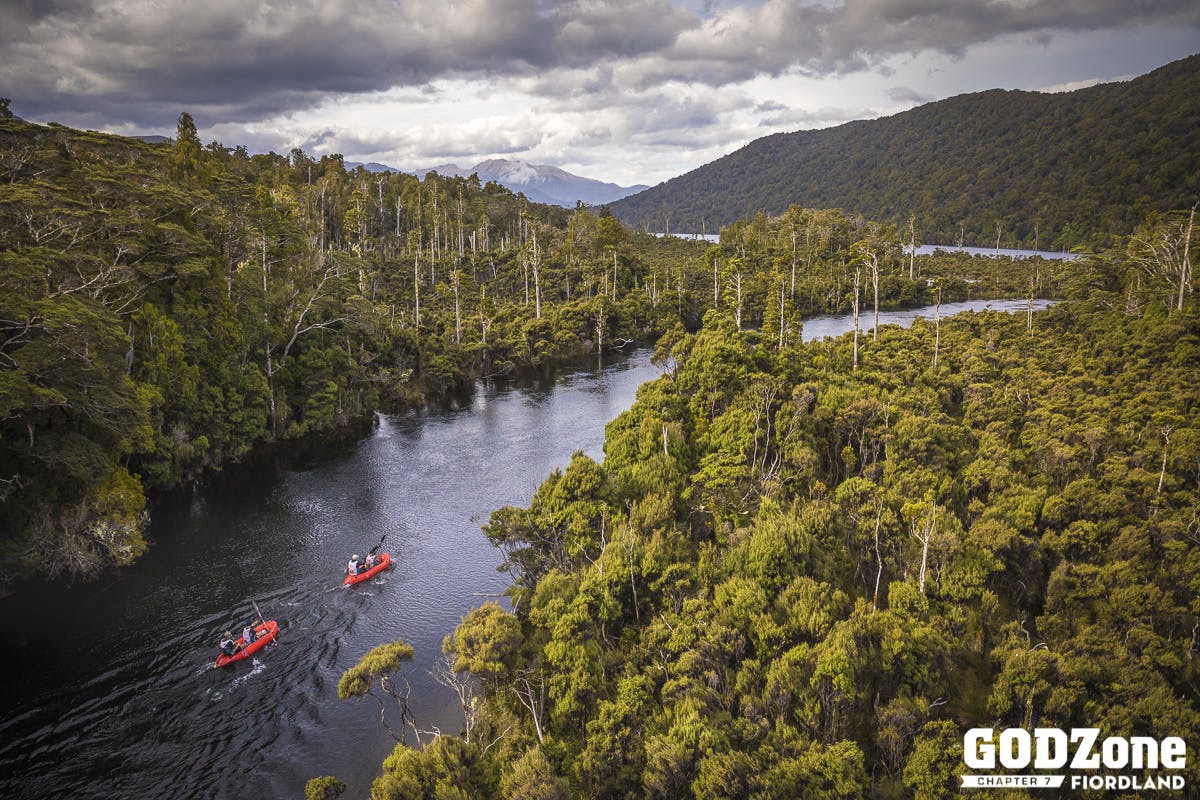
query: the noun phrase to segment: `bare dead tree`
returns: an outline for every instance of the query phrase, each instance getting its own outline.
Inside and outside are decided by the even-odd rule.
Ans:
[[[862,275],[862,262],[857,259],[854,263],[853,276],[853,297],[852,304],[853,326],[853,368],[856,369],[859,363],[859,347],[860,325],[859,319],[860,303],[860,291]]]
[[[742,331],[743,291],[743,275],[740,268],[732,274],[728,280],[728,284],[735,294],[735,319],[737,330]]]
[[[531,270],[534,281],[535,309],[535,318],[541,319],[540,269],[542,262],[542,254],[538,242],[537,232],[534,228],[530,234],[529,244],[525,251],[523,261],[526,268],[526,303],[528,303],[528,275]]]
[[[466,673],[455,672],[453,668],[454,662],[453,655],[446,653],[436,662],[433,670],[429,673],[437,683],[450,689],[457,696],[463,715],[463,740],[471,744],[473,734],[479,721],[479,709],[480,701],[476,685]]]
[[[461,343],[461,325],[460,302],[460,270],[454,269],[452,273],[452,287],[454,295],[455,319],[455,340],[456,344]]]
[[[1186,223],[1179,219],[1170,219],[1138,233],[1130,241],[1130,254],[1133,261],[1150,278],[1166,278],[1168,285],[1177,286],[1169,306],[1173,306],[1175,311],[1182,311],[1186,294],[1191,291],[1193,279],[1190,250],[1190,241],[1193,235],[1196,206],[1192,207]]]
[[[545,685],[544,674],[540,668],[535,667],[519,672],[511,688],[521,704],[530,712],[534,725],[536,735],[540,744],[544,743],[544,732],[543,719],[545,711]]]
[[[912,280],[915,278],[915,254],[916,248],[915,225],[915,215],[909,214],[909,224],[910,241],[909,252],[910,257],[909,274],[909,279]]]
[[[940,281],[936,285],[935,304],[935,343],[933,357],[933,366],[936,367],[938,363],[940,344],[940,308],[942,297],[942,286]]]

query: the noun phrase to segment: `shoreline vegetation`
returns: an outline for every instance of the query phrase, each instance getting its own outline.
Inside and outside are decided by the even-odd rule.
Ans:
[[[629,232],[603,210],[544,207],[477,179],[346,171],[340,156],[262,155],[200,142],[190,117],[183,115],[174,142],[151,144],[123,137],[0,118],[0,159],[8,180],[0,206],[1,381],[0,452],[7,467],[0,479],[0,586],[23,577],[81,580],[135,560],[146,548],[147,497],[185,487],[264,446],[337,430],[376,411],[416,406],[468,390],[478,378],[545,366],[633,342],[650,343],[672,330],[695,331],[710,307],[733,309],[739,327],[769,329],[780,342],[798,333],[803,315],[849,310],[856,290],[863,308],[870,279],[881,309],[928,304],[939,291],[945,299],[1055,293],[1055,266],[1029,277],[948,257],[905,262],[895,229],[839,212],[793,208],[780,218],[759,217],[727,227],[720,245],[664,240]]]
[[[483,530],[507,558],[510,610],[491,602],[471,612],[445,641],[447,684],[461,691],[463,724],[459,735],[426,735],[400,705],[413,737],[397,745],[372,785],[371,800],[422,798],[949,798],[958,796],[967,728],[1100,728],[1105,735],[1200,738],[1200,657],[1195,575],[1200,574],[1200,323],[1183,261],[1149,272],[1145,244],[1177,237],[1189,215],[1171,222],[1139,230],[1122,248],[1066,265],[1056,278],[1063,300],[1036,314],[971,313],[817,342],[777,341],[770,326],[738,331],[733,309],[709,310],[697,332],[664,336],[656,355],[666,374],[640,387],[635,405],[607,426],[602,463],[578,453],[536,491],[530,507],[498,509]],[[406,665],[365,660],[377,679],[402,679]],[[1177,774],[1188,783],[1200,780],[1194,763]]]
[[[399,742],[372,787],[371,798],[952,798],[966,727],[1100,727],[1116,735],[1200,737],[1200,521],[1200,325],[1193,292],[1195,210],[1149,215],[1135,231],[1107,231],[1117,245],[1071,262],[902,253],[918,234],[835,210],[793,208],[728,224],[715,245],[631,234],[604,210],[547,208],[475,179],[346,171],[339,156],[260,155],[200,142],[186,113],[167,145],[0,118],[0,326],[0,534],[0,583],[31,574],[77,581],[132,561],[145,550],[146,496],[184,486],[262,448],[336,430],[381,408],[437,401],[492,373],[506,374],[631,342],[652,342],[663,376],[640,387],[634,406],[607,425],[603,463],[578,453],[540,486],[529,507],[496,509],[483,532],[505,555],[511,611],[491,602],[470,612],[446,639],[444,681],[462,700],[461,735],[427,735],[408,713],[400,687],[412,647],[384,640],[346,674],[338,696],[389,695],[413,740]],[[1030,314],[977,313],[869,330],[875,310],[998,297],[1055,298],[1053,308]],[[804,316],[849,311],[861,321],[852,334],[808,344],[801,337]],[[332,798],[343,784],[329,775],[309,782],[308,796]]]

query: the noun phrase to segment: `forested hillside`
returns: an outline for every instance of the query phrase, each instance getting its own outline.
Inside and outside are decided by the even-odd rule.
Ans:
[[[1200,739],[1197,576],[1200,572],[1200,328],[1187,273],[1151,268],[1145,247],[1176,235],[1169,225],[1148,230],[1099,258],[1062,266],[1063,303],[1035,315],[971,314],[810,344],[764,329],[740,330],[731,306],[710,310],[697,334],[676,331],[659,342],[665,376],[640,388],[635,406],[608,425],[603,464],[580,454],[541,486],[529,507],[499,509],[484,530],[505,553],[514,582],[511,613],[493,602],[470,613],[444,646],[462,683],[465,735],[398,745],[373,786],[374,798],[940,798],[957,796],[963,732],[970,727],[1099,727],[1107,734]],[[362,696],[377,677],[402,676],[407,652],[398,643],[373,650],[343,679],[342,696]],[[337,783],[327,777],[310,785],[313,795]],[[1200,768],[1188,759],[1188,786],[1200,779]]]
[[[678,307],[661,308],[644,288],[648,271],[617,220],[528,203],[500,186],[464,179],[346,171],[339,156],[253,155],[215,143],[202,147],[189,116],[182,116],[176,141],[164,144],[21,122],[5,106],[0,121],[0,537],[0,583],[19,574],[87,576],[110,564],[127,564],[144,550],[145,494],[192,482],[264,444],[339,429],[381,408],[399,408],[470,388],[476,379],[653,336],[678,320]]]
[[[611,204],[612,212],[629,225],[659,231],[711,231],[760,211],[779,215],[791,204],[820,208],[837,207],[906,229],[912,216],[917,238],[931,243],[1015,246],[1058,250],[1111,243],[1113,235],[1127,234],[1151,212],[1191,206],[1200,196],[1200,56],[1191,56],[1133,80],[1058,94],[996,90],[955,97],[881,119],[853,122],[833,128],[766,136],[727,156],[653,188]]]
[[[346,170],[339,156],[261,155],[200,142],[188,115],[166,145],[0,118],[0,579],[26,575],[85,577],[141,554],[148,493],[190,483],[266,444],[337,430],[380,410],[436,400],[489,376],[640,340],[655,340],[665,376],[641,388],[635,406],[608,425],[603,464],[579,454],[545,481],[529,506],[493,513],[484,533],[506,554],[512,611],[492,602],[470,613],[446,642],[444,681],[462,697],[463,735],[427,735],[405,711],[402,674],[413,650],[387,631],[337,688],[346,699],[391,690],[416,739],[396,747],[372,789],[374,798],[953,797],[962,730],[977,724],[1097,726],[1113,733],[1200,738],[1197,662],[1200,558],[1200,327],[1193,291],[1195,212],[1150,213],[1102,255],[1073,263],[906,256],[899,245],[914,233],[852,213],[793,206],[732,223],[715,246],[629,234],[613,217],[533,205],[494,184]],[[1047,313],[969,315],[868,332],[873,309],[999,295],[1064,299]],[[805,314],[851,310],[861,326],[837,341],[802,342]],[[335,794],[336,778],[312,783],[313,797]]]
[[[0,583],[21,575],[87,577],[110,565],[128,564],[145,550],[146,494],[187,485],[267,444],[346,428],[380,409],[398,409],[470,390],[476,379],[654,338],[680,323],[694,331],[708,307],[731,308],[742,325],[795,336],[800,315],[850,308],[856,278],[863,293],[874,274],[882,307],[925,302],[935,291],[926,275],[900,259],[897,231],[853,215],[793,208],[776,220],[761,216],[731,229],[718,247],[630,234],[612,217],[531,204],[495,183],[346,170],[339,156],[253,155],[215,143],[203,147],[185,114],[174,143],[156,143],[0,118],[0,490]],[[947,297],[1054,291],[1050,272],[1035,284],[1003,269],[984,282],[967,284],[959,264],[936,289]]]

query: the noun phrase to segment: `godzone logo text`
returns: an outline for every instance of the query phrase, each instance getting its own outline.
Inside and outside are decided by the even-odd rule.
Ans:
[[[993,728],[973,728],[964,735],[964,762],[971,770],[1070,770],[1072,774],[975,774],[962,776],[964,788],[1061,788],[1069,777],[1069,787],[1075,789],[1163,790],[1183,790],[1186,778],[1179,774],[1162,774],[1162,770],[1179,771],[1186,767],[1186,744],[1181,737],[1167,737],[1161,740],[1142,736],[1127,737],[1111,736],[1101,739],[1097,728],[1075,728],[1068,732],[1057,728],[1037,728],[1031,733],[1024,729],[1005,729],[997,737]]]

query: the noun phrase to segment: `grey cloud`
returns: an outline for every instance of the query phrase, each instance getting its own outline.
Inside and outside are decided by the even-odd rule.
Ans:
[[[481,154],[496,156],[524,153],[538,147],[547,137],[535,118],[513,118],[502,128],[478,125],[468,126],[446,125],[421,126],[399,130],[328,129],[316,132],[298,144],[303,149],[317,153],[343,153],[358,159],[366,158],[393,163],[421,164],[440,163],[462,158],[477,160]]]
[[[797,3],[792,0],[769,0],[754,8],[736,8],[716,14],[701,25],[682,32],[672,46],[631,64],[625,78],[630,85],[651,85],[666,80],[690,80],[718,86],[763,75],[778,75],[791,71],[812,75],[844,74],[870,68],[886,73],[885,61],[897,55],[931,50],[957,57],[970,46],[1014,34],[1045,42],[1053,32],[1119,29],[1151,24],[1200,26],[1200,5],[1191,0],[1145,0],[1134,5],[1120,0],[848,0],[839,6]]]
[[[614,138],[611,129],[605,126],[579,130],[568,140],[567,144],[572,147],[582,148],[586,148],[609,143]]]
[[[903,86],[899,86],[888,89],[886,93],[889,98],[898,102],[919,104],[928,102],[934,99],[932,96],[919,92],[911,88]]]
[[[433,0],[325,0],[319,3],[270,0],[253,5],[227,0],[199,4],[172,0],[97,0],[91,6],[76,2],[30,3],[30,10],[13,15],[0,30],[0,48],[7,54],[0,66],[0,85],[10,86],[16,110],[35,116],[99,109],[111,119],[163,125],[184,108],[225,121],[251,120],[313,105],[329,94],[351,94],[385,90],[397,86],[422,86],[440,77],[514,75],[632,57],[669,46],[681,30],[697,23],[695,17],[660,0],[548,3],[537,0],[473,0],[455,5]]]
[[[875,110],[864,108],[854,109],[826,107],[814,110],[794,109],[763,119],[761,124],[774,129],[821,128],[840,124],[854,120],[872,118],[879,115]]]
[[[211,138],[228,146],[239,145],[244,146],[252,153],[263,153],[271,151],[282,154],[288,153],[292,147],[300,145],[293,138],[279,131],[250,130],[235,124],[214,125],[206,130],[206,138]],[[175,132],[174,126],[161,128],[162,135],[174,136]]]
[[[730,7],[679,0],[465,0],[453,4],[438,0],[218,0],[201,3],[166,0],[25,0],[9,5],[0,34],[0,82],[18,114],[76,124],[170,126],[180,110],[190,110],[201,125],[259,120],[312,107],[333,95],[367,94],[402,87],[430,93],[430,81],[451,78],[524,81],[539,97],[579,102],[582,95],[607,103],[672,82],[719,87],[761,76],[796,72],[809,75],[841,74],[866,69],[886,71],[886,61],[900,54],[931,50],[956,55],[975,44],[1011,34],[1044,40],[1053,32],[1122,28],[1147,24],[1200,26],[1200,5],[1191,0],[906,0],[847,0],[841,5],[775,0]]]

